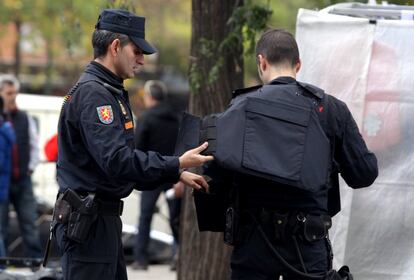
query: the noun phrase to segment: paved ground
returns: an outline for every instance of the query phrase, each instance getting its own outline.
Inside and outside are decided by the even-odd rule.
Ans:
[[[175,272],[171,272],[169,268],[169,265],[151,265],[147,271],[138,271],[132,270],[129,266],[128,269],[128,279],[131,280],[175,280],[176,278],[176,274]]]
[[[136,271],[131,269],[131,267],[127,267],[128,271],[128,279],[131,280],[176,280],[176,273],[169,270],[169,265],[151,265],[147,271]],[[33,278],[29,277],[34,274],[28,269],[26,268],[8,268],[6,276],[6,272],[0,274],[0,280],[29,280]]]

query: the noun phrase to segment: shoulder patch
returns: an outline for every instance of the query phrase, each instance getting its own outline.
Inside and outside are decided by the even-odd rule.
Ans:
[[[110,124],[113,122],[114,118],[113,111],[111,105],[106,105],[104,106],[96,107],[98,115],[100,121],[104,124]]]

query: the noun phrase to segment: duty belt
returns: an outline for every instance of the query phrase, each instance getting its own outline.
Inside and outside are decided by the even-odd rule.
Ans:
[[[124,204],[122,200],[114,201],[110,201],[104,200],[98,197],[94,200],[94,207],[96,210],[95,214],[96,213],[100,215],[107,216],[121,216],[123,212],[123,208]],[[80,201],[74,197],[69,195],[65,197],[65,199],[70,205],[76,209],[80,209],[81,205]],[[85,198],[92,193],[76,192],[81,198]],[[58,195],[58,198],[62,196],[63,196],[63,192]]]
[[[263,208],[259,209],[252,209],[246,210],[246,218],[253,217],[257,221],[264,225],[269,225],[273,228],[274,236],[277,241],[281,241],[286,240],[287,237],[295,235],[300,236],[310,242],[320,240],[327,236],[328,231],[332,224],[330,216],[322,214],[309,214],[297,211],[285,212],[274,210],[269,210]]]
[[[122,200],[118,201],[103,201],[99,199],[96,202],[98,206],[97,211],[98,214],[105,216],[121,216],[123,212],[123,209],[124,203]]]
[[[255,223],[260,234],[269,248],[281,263],[292,272],[304,279],[334,280],[353,280],[353,277],[349,270],[349,267],[345,266],[341,267],[338,272],[332,269],[332,263],[329,266],[329,270],[325,273],[309,273],[307,270],[298,244],[297,237],[302,237],[307,241],[312,242],[325,239],[329,242],[327,234],[328,229],[331,227],[331,220],[330,216],[321,214],[317,215],[313,214],[304,214],[300,212],[292,213],[282,213],[275,211],[268,211],[261,209],[260,211],[254,210],[245,212]],[[290,231],[291,237],[293,241],[303,270],[298,269],[297,267],[293,266],[280,254],[275,245],[267,235],[261,225],[274,225],[276,236],[276,241],[278,240],[277,236],[277,232],[283,229],[282,231]],[[331,251],[330,254],[330,263],[332,261],[333,256]],[[283,223],[287,226],[282,227]]]

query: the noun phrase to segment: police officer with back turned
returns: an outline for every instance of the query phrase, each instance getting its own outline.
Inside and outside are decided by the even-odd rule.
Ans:
[[[59,152],[57,166],[57,176],[59,187],[59,194],[55,206],[52,230],[60,249],[64,280],[127,279],[126,269],[121,240],[122,226],[120,216],[124,207],[121,199],[129,195],[135,186],[145,189],[151,190],[163,183],[175,183],[179,180],[195,189],[209,188],[203,177],[186,171],[179,171],[185,168],[199,166],[213,158],[198,154],[207,147],[207,142],[179,157],[161,155],[155,152],[143,152],[134,148],[133,118],[130,108],[127,91],[123,88],[123,81],[134,76],[135,72],[144,64],[144,55],[155,53],[156,49],[145,40],[145,18],[137,16],[127,11],[115,9],[106,9],[101,12],[92,37],[94,59],[86,68],[77,83],[65,98],[60,117],[58,128],[58,138]]]
[[[242,113],[246,115],[244,129],[233,130],[229,135],[235,134],[239,130],[244,131],[244,137],[239,137],[233,141],[223,141],[217,138],[214,156],[215,162],[207,164],[205,171],[212,179],[209,183],[211,191],[226,197],[229,201],[222,216],[225,241],[234,245],[231,261],[232,280],[278,279],[282,275],[284,280],[299,279],[352,279],[345,267],[337,273],[332,270],[332,252],[327,232],[331,225],[331,218],[340,210],[339,199],[338,173],[352,189],[371,186],[378,174],[377,159],[368,149],[346,104],[313,85],[302,83],[294,79],[301,66],[297,44],[291,33],[278,29],[271,29],[261,35],[256,47],[256,54],[259,76],[265,85],[235,91],[231,105],[225,112],[216,116],[217,137],[224,137],[227,130],[223,128],[232,121],[237,125],[240,118],[232,118],[229,114],[243,104],[247,104]],[[238,142],[244,140],[242,166],[231,168],[231,150]],[[221,157],[220,144],[229,145],[224,151],[230,155]],[[324,184],[315,184],[314,173],[323,174],[319,178]],[[220,231],[219,226],[213,229],[210,224],[203,229]],[[258,166],[267,158],[271,159],[266,165]],[[211,222],[211,216],[205,217]]]

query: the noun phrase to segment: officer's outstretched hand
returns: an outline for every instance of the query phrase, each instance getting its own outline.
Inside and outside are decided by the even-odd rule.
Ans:
[[[201,145],[193,149],[189,150],[179,157],[180,166],[181,170],[182,168],[197,167],[201,166],[206,162],[210,161],[214,159],[213,156],[204,156],[199,154],[208,147],[208,142],[205,142]]]
[[[183,171],[180,176],[180,181],[186,185],[194,189],[198,190],[209,193],[209,186],[204,177],[200,175],[192,173],[187,171]]]

